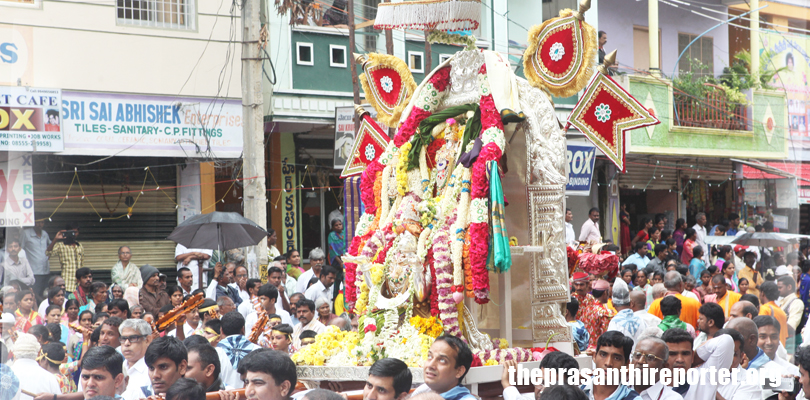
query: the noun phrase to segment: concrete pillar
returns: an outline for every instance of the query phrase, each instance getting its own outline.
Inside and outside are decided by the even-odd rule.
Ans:
[[[659,54],[659,37],[658,14],[658,0],[648,0],[648,20],[649,36],[650,72],[655,75],[660,75]]]

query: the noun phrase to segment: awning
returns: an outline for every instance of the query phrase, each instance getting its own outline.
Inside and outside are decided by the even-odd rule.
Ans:
[[[711,245],[732,245],[732,241],[738,236],[706,236],[704,240],[706,244]],[[797,242],[804,239],[805,240],[810,239],[810,235],[798,234],[784,233],[774,232],[775,235],[779,236],[788,241],[793,242]]]
[[[731,159],[731,161],[743,164],[743,177],[746,179],[796,179],[805,182],[810,183],[810,164],[783,161],[779,162],[770,162],[764,163],[757,161],[752,161],[736,159]]]

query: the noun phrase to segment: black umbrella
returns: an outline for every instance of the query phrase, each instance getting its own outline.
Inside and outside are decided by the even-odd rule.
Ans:
[[[776,234],[765,232],[758,232],[754,233],[747,233],[740,236],[733,240],[732,243],[747,246],[770,247],[778,247],[787,246],[789,242]]]
[[[211,212],[213,213],[195,215],[177,226],[167,238],[188,248],[219,250],[223,251],[241,247],[256,245],[269,235],[267,231],[248,219],[234,212]]]

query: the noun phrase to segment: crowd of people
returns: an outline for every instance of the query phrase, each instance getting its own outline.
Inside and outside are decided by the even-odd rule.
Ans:
[[[275,257],[266,274],[266,283],[249,276],[246,266],[214,251],[176,246],[177,282],[169,286],[166,276],[150,265],[136,266],[130,248],[121,246],[109,283],[94,281],[92,270],[82,265],[84,253],[75,227],[67,227],[50,241],[41,223],[8,240],[3,259],[3,341],[0,345],[0,356],[20,378],[21,399],[66,400],[120,398],[127,400],[161,397],[170,400],[202,400],[208,392],[223,400],[236,400],[238,395],[230,389],[246,388],[244,396],[251,400],[280,399],[340,400],[342,395],[298,378],[290,355],[314,342],[316,336],[332,324],[343,331],[357,330],[357,318],[342,308],[342,225],[334,222],[328,253],[316,247],[309,252],[310,268],[304,271],[298,250],[280,254],[275,248],[275,235],[272,231],[267,243]],[[641,230],[630,236],[629,255],[610,243],[605,249],[621,255],[616,271],[599,276],[578,271],[571,276],[571,299],[563,311],[574,338],[576,352],[592,355],[594,369],[612,370],[624,366],[685,371],[727,368],[741,377],[752,369],[794,377],[799,393],[779,393],[750,382],[734,385],[703,384],[666,386],[657,380],[648,385],[595,382],[584,385],[536,385],[534,393],[521,394],[503,369],[503,399],[699,399],[802,399],[810,384],[810,340],[804,339],[810,289],[810,246],[791,252],[776,248],[706,245],[706,215],[697,214],[697,224],[690,229],[682,219],[675,222],[675,232],[660,229],[668,224],[664,216],[642,222]],[[414,389],[411,372],[402,360],[383,358],[372,365],[362,398],[370,400],[402,400],[409,396],[425,399],[474,400],[474,396],[460,384],[474,361],[468,343],[451,335],[437,337],[423,366],[425,384]],[[736,215],[710,228],[714,235],[734,235],[748,231],[771,231],[769,224],[743,229]],[[540,368],[580,370],[579,362],[568,353],[550,352],[541,361]],[[205,300],[160,329],[155,323],[200,293]],[[587,243],[598,233],[599,211],[594,209],[579,238]],[[58,256],[62,274],[44,274],[32,265]],[[208,278],[202,266],[212,266],[213,277],[204,288],[197,283]],[[506,367],[515,367],[514,361],[501,360]]]
[[[698,213],[691,229],[684,219],[675,220],[673,231],[665,229],[669,221],[664,214],[642,219],[638,231],[631,235],[628,216],[623,208],[620,247],[609,243],[601,250],[616,253],[620,258],[619,268],[599,276],[582,272],[572,273],[572,297],[564,312],[576,342],[576,350],[593,355],[597,368],[604,355],[601,349],[610,343],[624,343],[626,350],[623,358],[625,365],[642,361],[674,368],[706,368],[712,361],[717,368],[731,368],[734,374],[753,369],[798,377],[809,390],[810,346],[810,329],[806,329],[810,298],[810,245],[801,245],[798,249],[729,245],[711,245],[706,236],[739,236],[747,233],[775,231],[771,223],[746,227],[740,225],[740,216],[733,214],[713,226],[707,225],[706,214]],[[719,386],[635,388],[636,394],[646,399],[740,399],[793,398],[753,384]],[[567,239],[572,246],[593,240],[594,232],[598,235],[599,210],[592,208],[578,238],[574,240],[570,214],[566,219]],[[629,395],[611,398],[635,398]]]

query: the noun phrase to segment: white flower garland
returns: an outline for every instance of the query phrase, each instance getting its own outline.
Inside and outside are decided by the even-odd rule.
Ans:
[[[392,169],[392,165],[386,165],[381,174],[380,178],[382,180],[381,185],[380,195],[381,199],[381,219],[383,216],[387,216],[390,208],[390,199],[388,195],[389,176]]]
[[[449,235],[452,241],[451,250],[453,265],[454,286],[464,286],[464,271],[462,259],[465,240],[465,230],[468,226],[467,219],[469,216],[469,211],[471,195],[471,185],[470,181],[471,175],[471,170],[466,167],[463,171],[461,186],[461,193],[457,209],[457,220],[451,228]]]

